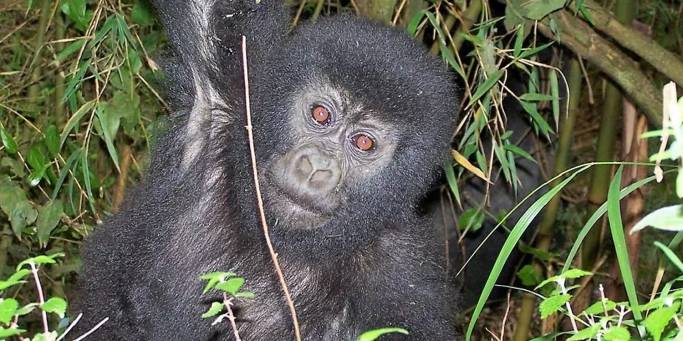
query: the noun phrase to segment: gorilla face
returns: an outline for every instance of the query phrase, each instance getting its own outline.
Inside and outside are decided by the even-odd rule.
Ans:
[[[330,220],[341,205],[354,205],[351,188],[378,174],[392,159],[397,137],[395,130],[391,125],[380,120],[361,103],[353,101],[346,92],[326,82],[316,82],[297,95],[292,103],[288,121],[289,135],[292,145],[281,155],[276,155],[271,161],[266,173],[267,193],[271,199],[269,205],[280,222],[294,228],[308,229],[317,227]]]
[[[249,65],[253,85],[254,129],[257,154],[268,219],[282,230],[324,230],[336,233],[355,231],[371,216],[391,219],[402,211],[410,211],[425,192],[446,154],[456,108],[451,80],[442,71],[442,67],[426,56],[412,40],[401,32],[355,18],[344,16],[300,28],[285,40],[279,49],[288,53],[271,55],[259,64]],[[384,45],[386,41],[401,42],[389,49]],[[344,34],[350,28],[354,28],[355,35]]]

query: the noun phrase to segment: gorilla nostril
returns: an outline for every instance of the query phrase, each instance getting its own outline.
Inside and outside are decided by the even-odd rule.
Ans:
[[[306,177],[313,172],[314,169],[312,164],[308,156],[304,155],[298,161],[296,165],[296,169],[298,172]]]
[[[313,185],[323,187],[328,187],[330,186],[326,186],[329,182],[333,180],[334,175],[332,171],[330,170],[316,170],[311,176],[309,182]]]

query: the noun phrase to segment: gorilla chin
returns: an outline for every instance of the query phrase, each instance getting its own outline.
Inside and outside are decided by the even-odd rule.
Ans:
[[[271,228],[275,230],[315,230],[327,223],[332,219],[332,212],[326,212],[320,208],[314,206],[303,200],[297,200],[294,196],[278,186],[272,184],[272,180],[268,178],[261,183],[265,191],[264,206],[267,207],[266,214],[269,221],[276,221]]]

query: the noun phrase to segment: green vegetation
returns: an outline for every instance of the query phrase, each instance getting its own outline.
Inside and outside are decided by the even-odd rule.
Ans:
[[[486,217],[497,217],[501,227],[509,226],[507,238],[476,306],[467,311],[461,327],[471,339],[550,340],[567,336],[571,340],[683,340],[683,247],[683,101],[677,98],[676,84],[660,90],[670,80],[683,87],[683,7],[675,1],[511,0],[503,2],[475,0],[289,0],[296,24],[338,12],[353,12],[397,26],[423,43],[459,76],[463,91],[461,121],[454,135],[452,158],[445,163],[445,188],[459,217],[452,233],[476,233]],[[19,335],[25,340],[61,340],[76,320],[67,316],[66,299],[71,297],[80,264],[79,248],[87,234],[120,206],[126,189],[135,184],[145,171],[149,150],[166,114],[160,69],[165,39],[147,0],[8,0],[0,4],[0,280],[0,340]],[[517,162],[531,159],[547,172],[547,182],[537,192],[532,204],[517,221],[506,221],[513,213],[489,212],[486,208],[491,192],[474,209],[462,210],[464,184],[470,178],[506,183],[514,192],[522,188]],[[218,272],[205,275],[206,291],[222,296],[202,317],[235,323],[230,306],[233,299],[259,299],[241,288],[246,280],[232,273]],[[519,249],[528,256],[521,265],[510,302],[485,307],[498,277],[511,254]],[[543,146],[526,151],[513,139],[506,110],[517,104]],[[408,333],[391,327],[364,333],[360,340],[380,339],[384,333]],[[537,216],[541,218],[536,238],[520,246],[520,241]],[[554,162],[544,151],[553,148]]]

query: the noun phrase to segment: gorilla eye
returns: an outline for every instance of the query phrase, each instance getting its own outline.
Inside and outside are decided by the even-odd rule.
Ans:
[[[353,136],[352,141],[355,147],[360,150],[365,152],[370,151],[375,148],[375,142],[371,136],[361,133],[360,133]]]
[[[330,123],[331,121],[332,116],[329,110],[323,106],[318,105],[314,107],[311,113],[311,115],[313,119],[317,124],[322,125],[326,125]]]

